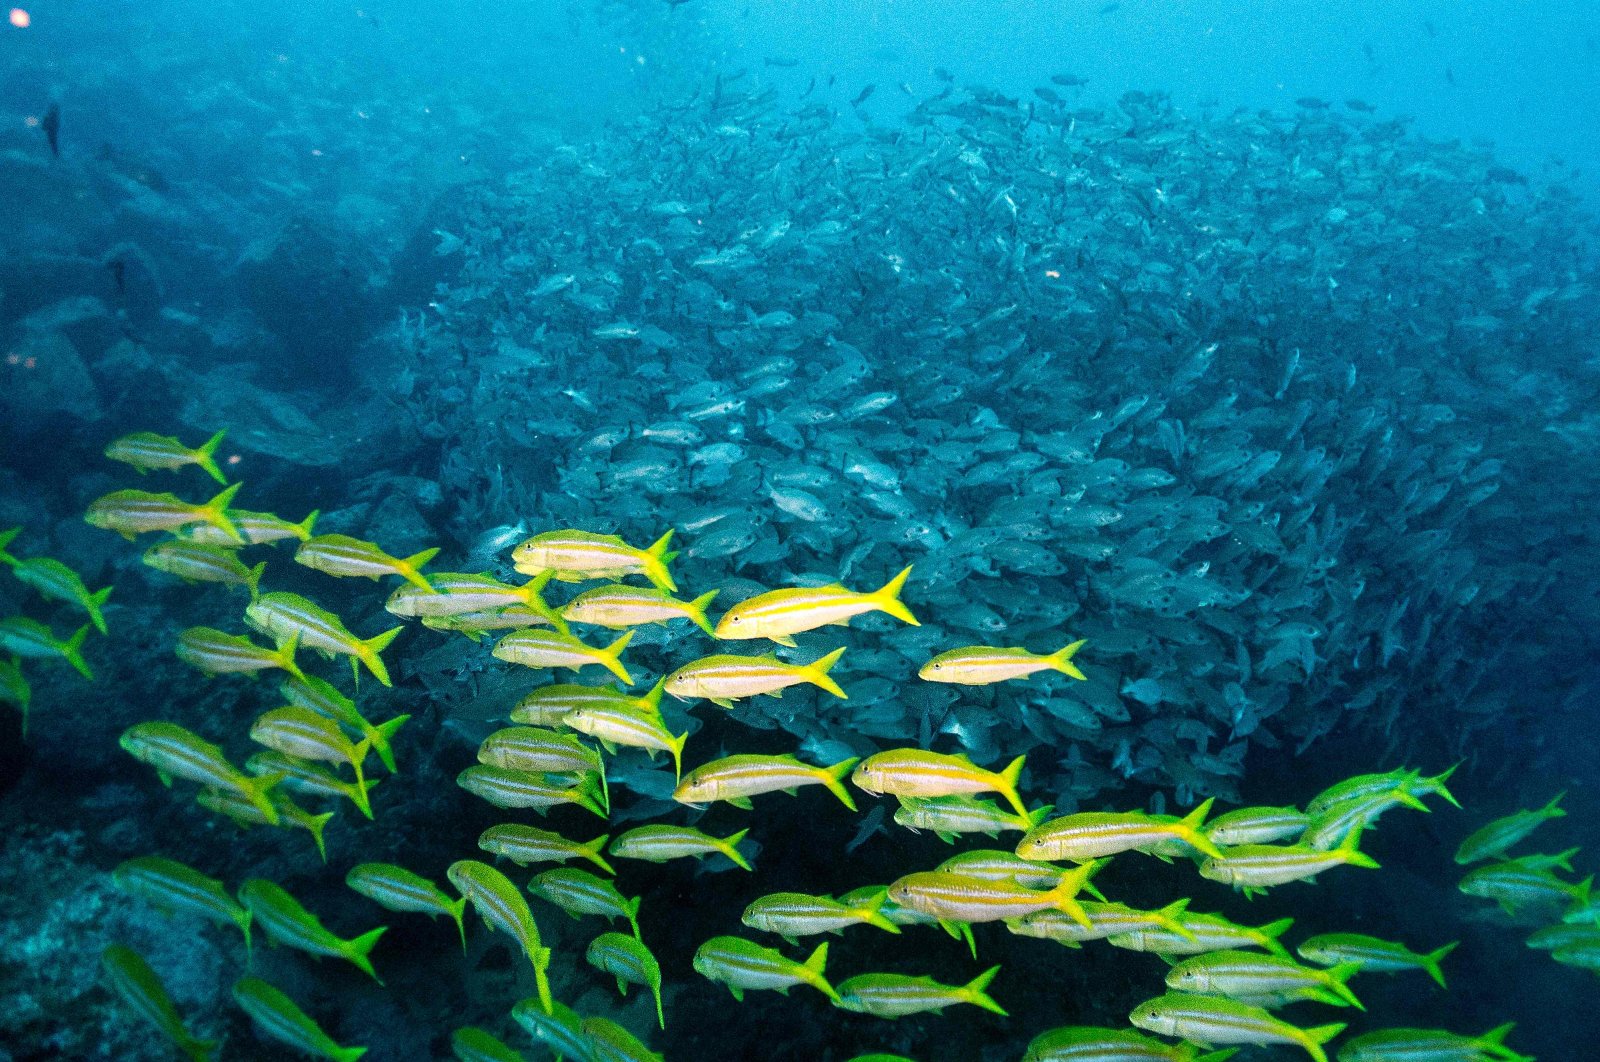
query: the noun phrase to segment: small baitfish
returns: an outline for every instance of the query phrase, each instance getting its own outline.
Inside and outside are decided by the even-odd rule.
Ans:
[[[845,648],[840,648],[808,664],[789,664],[770,654],[760,656],[714,655],[699,659],[681,667],[667,676],[665,687],[667,693],[680,700],[704,698],[724,708],[732,708],[735,700],[762,695],[778,697],[784,689],[801,684],[811,684],[842,699],[849,699],[829,673],[843,655]]]
[[[320,920],[282,887],[265,879],[255,878],[242,883],[239,892],[240,902],[250,911],[255,925],[261,927],[273,942],[300,950],[317,957],[333,957],[345,959],[370,976],[379,984],[383,984],[372,966],[369,955],[388,927],[382,926],[347,940],[338,937],[322,925]]]
[[[823,785],[853,813],[857,807],[842,782],[859,760],[852,757],[826,768],[807,764],[790,755],[741,754],[725,757],[700,766],[681,779],[673,794],[673,800],[694,806],[721,800],[747,811],[753,808],[750,797],[776,791],[783,791],[793,795],[800,786]]]

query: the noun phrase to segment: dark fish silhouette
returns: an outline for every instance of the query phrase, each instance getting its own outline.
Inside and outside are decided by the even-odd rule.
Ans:
[[[40,124],[45,134],[53,156],[59,157],[59,146],[60,110],[58,103],[52,103],[49,107]]]
[[[872,95],[876,87],[875,83],[870,83],[851,101],[851,106],[858,106]]]

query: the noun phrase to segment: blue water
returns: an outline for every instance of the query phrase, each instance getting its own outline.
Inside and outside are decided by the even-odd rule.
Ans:
[[[1296,1001],[1287,1021],[1480,1032],[1515,1021],[1510,1047],[1545,1059],[1586,1057],[1600,1038],[1593,953],[1555,960],[1523,941],[1582,902],[1505,912],[1458,889],[1457,844],[1481,824],[1564,793],[1565,816],[1542,826],[1515,854],[1582,849],[1558,878],[1577,897],[1596,865],[1600,462],[1600,257],[1600,8],[1575,2],[1310,3],[776,0],[281,3],[22,1],[0,34],[0,528],[21,527],[7,556],[57,558],[111,595],[107,635],[83,643],[92,684],[44,650],[16,664],[33,693],[28,734],[0,691],[0,1060],[176,1057],[97,972],[102,948],[121,941],[145,954],[192,1027],[234,1059],[290,1057],[235,1008],[228,990],[247,969],[296,998],[335,1038],[384,1059],[448,1058],[454,1029],[481,1025],[531,1059],[548,1056],[508,1015],[534,988],[526,959],[469,914],[467,955],[446,923],[381,910],[342,884],[355,862],[391,860],[440,883],[486,827],[517,820],[585,840],[655,821],[750,837],[753,876],[718,859],[618,866],[664,974],[667,1021],[583,962],[600,925],[534,902],[560,1001],[623,1024],[665,1056],[843,1060],[888,1049],[923,1062],[1019,1060],[1035,1035],[1066,1023],[1123,1028],[1133,1006],[1162,991],[1163,964],[1095,941],[1079,951],[980,925],[976,950],[926,925],[783,942],[740,923],[747,903],[778,890],[835,895],[927,869],[963,848],[1014,848],[1017,832],[947,843],[894,824],[895,801],[856,791],[858,815],[815,788],[700,813],[673,803],[667,761],[607,750],[612,813],[500,811],[455,784],[519,697],[569,671],[527,671],[383,609],[396,580],[334,579],[293,562],[295,542],[245,550],[269,590],[306,594],[368,639],[401,622],[387,689],[302,649],[299,659],[378,721],[409,713],[369,820],[333,801],[326,865],[301,831],[238,828],[118,749],[118,734],[147,719],[181,723],[243,763],[252,719],[281,703],[276,679],[202,678],[172,656],[187,627],[243,632],[244,592],[153,572],[134,544],[82,521],[93,499],[131,487],[203,501],[221,488],[193,467],[143,476],[102,456],[114,437],[149,430],[195,445],[222,428],[221,471],[246,483],[235,505],[373,541],[398,558],[438,547],[429,568],[514,578],[510,547],[537,532],[572,526],[646,545],[671,527],[680,598],[718,590],[711,617],[766,588],[842,583],[870,591],[908,565],[913,628],[880,615],[799,635],[798,663],[845,644],[844,702],[805,688],[723,709],[667,699],[663,725],[689,734],[684,769],[733,753],[793,754],[822,765],[902,746],[964,754],[993,771],[1026,754],[1022,797],[1055,812],[1301,804],[1344,777],[1399,768],[1444,772],[1463,808],[1393,809],[1360,840],[1382,869],[1337,868],[1252,902],[1176,863],[1123,854],[1097,880],[1113,900],[1154,908],[1181,898],[1250,926],[1293,917],[1288,939],[1360,931],[1430,950],[1457,939],[1444,991],[1416,972],[1355,978],[1366,1013]],[[339,961],[258,945],[248,961],[235,930],[160,914],[109,885],[112,867],[150,853],[183,859],[233,890],[252,876],[280,882],[342,936],[390,925],[374,957],[384,988]],[[892,971],[962,985],[996,962],[1002,1017],[966,1005],[894,1022],[835,1009],[810,988],[733,999],[691,969],[696,947],[732,932],[800,958],[827,939],[829,979]],[[981,689],[921,682],[917,668],[936,652],[972,643],[1050,652],[1081,637],[1082,681],[1057,672]],[[765,641],[716,643],[677,621],[639,628],[625,654],[634,691],[707,653],[773,650]],[[0,570],[0,622],[26,616],[66,639],[84,615]],[[1295,1058],[1294,1049],[1248,1048],[1240,1059]],[[586,586],[552,583],[555,606]]]

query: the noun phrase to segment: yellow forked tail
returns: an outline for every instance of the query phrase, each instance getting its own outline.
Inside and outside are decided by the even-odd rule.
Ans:
[[[873,604],[880,611],[913,626],[920,626],[920,623],[899,598],[907,579],[912,570],[912,566],[907,566],[879,590],[870,595]]]
[[[841,647],[801,669],[807,681],[842,699],[848,699],[847,695],[828,674],[844,654],[845,648]]]

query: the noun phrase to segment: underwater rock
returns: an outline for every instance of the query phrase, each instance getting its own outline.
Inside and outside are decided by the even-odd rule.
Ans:
[[[259,320],[283,345],[270,370],[285,382],[300,381],[311,375],[330,386],[344,381],[350,353],[361,342],[377,308],[376,289],[381,283],[381,262],[352,235],[334,230],[329,222],[298,214],[272,234],[249,245],[234,268],[242,298]]]
[[[15,437],[35,436],[52,431],[71,431],[62,422],[94,422],[104,414],[97,386],[77,348],[63,332],[52,330],[29,330],[8,347],[0,364],[0,423]]]

